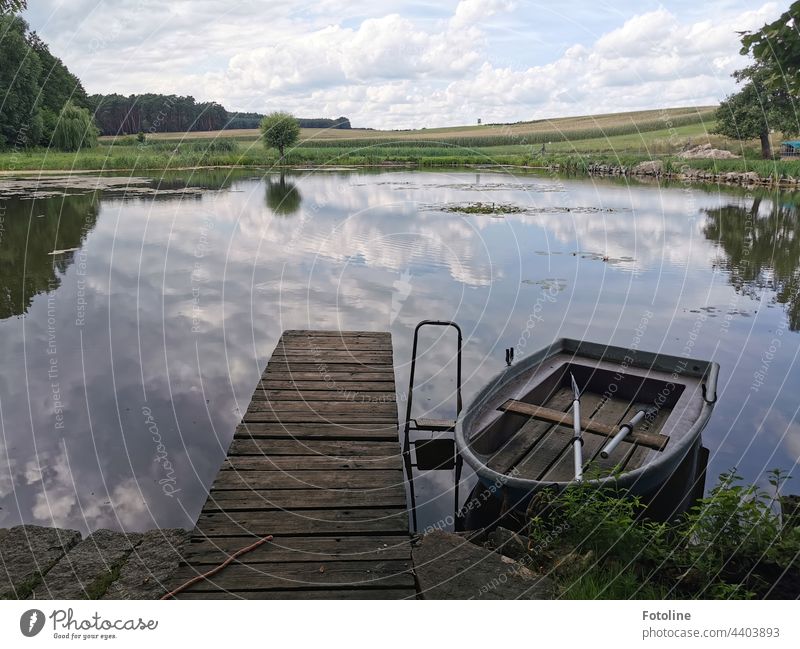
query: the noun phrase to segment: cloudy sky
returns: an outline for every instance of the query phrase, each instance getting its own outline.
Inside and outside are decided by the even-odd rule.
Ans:
[[[627,0],[609,3],[602,0],[566,0],[557,3],[526,0],[347,0],[239,0],[32,0],[25,17],[92,92],[171,92],[219,102],[230,110],[259,111],[285,109],[305,117],[347,115],[355,126],[405,128],[510,121],[569,115],[715,103],[735,88],[729,73],[747,63],[739,54],[739,31],[760,27],[784,11],[790,2],[761,2],[757,0],[677,1]]]

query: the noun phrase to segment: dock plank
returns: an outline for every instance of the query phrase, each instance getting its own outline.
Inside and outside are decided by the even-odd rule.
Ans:
[[[269,534],[274,539],[240,557],[210,579],[201,580],[176,597],[190,599],[252,598],[275,599],[378,599],[415,597],[401,450],[399,443],[392,341],[389,333],[285,330],[258,383],[201,512],[180,569],[170,584],[173,588],[225,561],[232,553]]]
[[[304,489],[308,488],[327,489],[361,489],[372,488],[377,490],[403,482],[402,469],[392,470],[323,470],[319,471],[309,470],[288,472],[257,470],[243,471],[221,470],[212,486],[212,490],[247,489]]]
[[[322,589],[336,587],[393,587],[414,588],[414,581],[410,558],[406,561],[330,562],[321,565],[317,562],[242,564],[233,564],[218,574],[191,587],[188,592],[198,592],[233,589],[237,591],[259,591],[283,588],[305,588]],[[199,572],[191,566],[185,566],[176,571],[177,579],[189,580]]]
[[[199,535],[207,538],[217,536],[239,536],[247,534],[257,537],[262,537],[271,534],[278,538],[282,535],[296,534],[319,535],[408,533],[408,518],[406,510],[388,509],[321,509],[317,510],[287,511],[246,511],[201,513],[196,525],[196,529]]]
[[[396,468],[396,454],[382,457],[376,456],[357,456],[341,457],[321,455],[297,456],[278,456],[274,458],[267,456],[229,456],[224,462],[220,470],[229,471],[243,471],[268,470],[286,472],[291,472],[307,470],[337,470],[342,469],[365,470],[392,470]]]
[[[315,455],[357,457],[366,456],[388,457],[398,454],[398,443],[394,442],[350,440],[344,441],[329,441],[312,437],[308,439],[267,439],[242,437],[234,439],[229,450],[229,456],[245,455],[268,455],[272,457],[284,455],[291,456],[298,456]]]
[[[320,537],[296,537],[286,536],[260,546],[245,556],[244,561],[249,564],[285,562],[315,561],[319,562],[338,561],[392,560],[406,560],[408,556],[407,542],[405,536],[342,536]],[[248,539],[232,537],[201,539],[189,543],[183,558],[192,565],[202,565],[211,566],[218,565],[232,554],[249,543]]]
[[[404,485],[397,485],[379,490],[331,490],[315,489],[279,490],[262,489],[256,490],[226,490],[213,492],[204,505],[202,512],[237,511],[299,510],[344,507],[349,509],[368,507],[393,508],[406,506]]]

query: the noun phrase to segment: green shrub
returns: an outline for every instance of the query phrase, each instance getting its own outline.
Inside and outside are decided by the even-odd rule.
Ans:
[[[780,470],[771,472],[769,480],[775,493],[769,494],[754,485],[743,486],[736,470],[721,475],[717,485],[687,513],[672,523],[659,523],[649,520],[640,499],[625,492],[595,488],[585,483],[570,486],[560,494],[539,492],[530,509],[530,548],[536,548],[535,559],[548,565],[567,597],[652,597],[656,592],[665,596],[719,598],[749,598],[770,593],[775,581],[789,575],[790,589],[797,590],[800,579],[800,526],[783,524],[776,507],[779,490],[787,477]]]

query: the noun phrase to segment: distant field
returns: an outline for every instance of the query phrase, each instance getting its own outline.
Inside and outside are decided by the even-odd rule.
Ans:
[[[368,144],[371,139],[384,143],[406,140],[452,143],[471,142],[479,146],[484,139],[489,146],[492,142],[524,140],[528,143],[580,139],[593,139],[606,134],[612,136],[669,129],[671,124],[676,127],[689,124],[708,125],[713,119],[714,106],[678,108],[547,119],[504,125],[478,125],[395,131],[360,129],[301,129],[300,144],[305,146],[342,144],[350,141]],[[183,140],[231,138],[241,141],[253,141],[259,138],[258,129],[231,129],[233,130],[181,133],[159,133],[147,136],[154,140]],[[104,137],[100,140],[106,142],[112,141],[114,137]]]
[[[800,175],[800,163],[763,161],[757,141],[738,142],[710,133],[714,125],[714,107],[693,107],[542,120],[503,126],[468,126],[408,131],[375,131],[363,129],[301,129],[301,142],[287,151],[286,158],[279,161],[277,151],[260,143],[258,130],[240,130],[160,134],[149,136],[144,144],[138,143],[135,137],[101,138],[100,146],[75,153],[61,152],[39,148],[0,154],[0,171],[49,169],[58,170],[156,170],[219,166],[270,167],[281,165],[293,167],[319,167],[399,165],[424,168],[487,164],[521,167],[544,167],[554,164],[567,171],[581,173],[591,163],[633,165],[643,160],[662,159],[670,170],[685,164],[676,155],[688,146],[710,143],[715,147],[730,150],[743,157],[732,160],[692,160],[692,167],[730,171],[756,170],[763,175]],[[780,134],[774,134],[774,144],[780,140]]]

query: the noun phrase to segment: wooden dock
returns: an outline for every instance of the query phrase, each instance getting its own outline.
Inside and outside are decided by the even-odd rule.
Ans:
[[[221,564],[230,554],[271,533],[275,539],[244,555],[211,578],[200,581],[177,596],[186,599],[245,598],[383,599],[416,597],[412,568],[405,490],[399,442],[391,334],[371,332],[308,331],[291,330],[283,333],[241,422],[197,522],[183,565],[169,585],[174,587]]]

